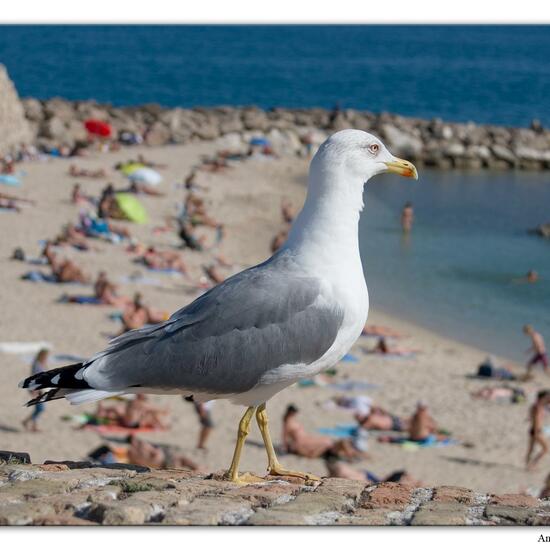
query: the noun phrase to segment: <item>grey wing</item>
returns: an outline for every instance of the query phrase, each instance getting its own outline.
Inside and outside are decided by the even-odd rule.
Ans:
[[[182,389],[189,391],[218,394],[242,393],[254,387],[264,374],[282,365],[309,364],[322,356],[333,344],[343,319],[343,311],[324,296],[319,279],[298,276],[290,269],[277,269],[277,265],[269,262],[237,274],[177,312],[166,322],[149,328],[130,332],[113,341],[108,348],[91,359],[84,374],[86,381],[95,388],[117,390],[138,386],[160,390]]]

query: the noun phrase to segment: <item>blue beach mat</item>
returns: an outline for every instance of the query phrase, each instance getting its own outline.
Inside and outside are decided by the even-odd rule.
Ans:
[[[322,427],[317,429],[318,432],[322,434],[337,438],[344,438],[351,437],[356,434],[357,430],[357,424],[350,424],[348,425],[338,425],[335,427]]]

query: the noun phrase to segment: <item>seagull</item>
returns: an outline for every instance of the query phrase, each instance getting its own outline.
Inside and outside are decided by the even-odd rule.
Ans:
[[[393,156],[378,138],[363,131],[350,129],[336,132],[322,144],[311,161],[306,200],[289,233],[286,243],[268,260],[232,276],[175,313],[165,322],[128,332],[112,340],[106,348],[85,361],[36,374],[22,381],[18,386],[31,390],[48,390],[26,404],[31,405],[64,397],[73,405],[129,393],[178,394],[202,402],[221,398],[247,408],[238,425],[237,440],[231,464],[225,476],[236,483],[251,483],[263,479],[247,473],[239,474],[241,453],[254,415],[267,452],[269,474],[275,476],[296,476],[308,482],[320,479],[310,474],[286,470],[278,461],[269,431],[266,402],[278,392],[302,379],[311,377],[335,365],[348,351],[361,333],[368,315],[369,299],[359,251],[358,224],[363,205],[364,184],[372,177],[387,172],[418,179],[414,164]]]

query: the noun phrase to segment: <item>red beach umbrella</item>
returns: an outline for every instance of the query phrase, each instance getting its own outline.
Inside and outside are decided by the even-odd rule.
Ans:
[[[85,127],[90,134],[97,135],[103,137],[107,137],[111,136],[112,132],[111,126],[107,123],[103,121],[96,119],[89,119],[84,122]]]

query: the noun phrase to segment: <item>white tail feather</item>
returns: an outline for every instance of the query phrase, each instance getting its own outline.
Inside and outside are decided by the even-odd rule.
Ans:
[[[71,405],[78,405],[84,403],[94,402],[110,397],[112,397],[124,394],[124,392],[122,391],[115,392],[109,391],[90,389],[85,389],[65,395],[65,398],[69,401]]]

